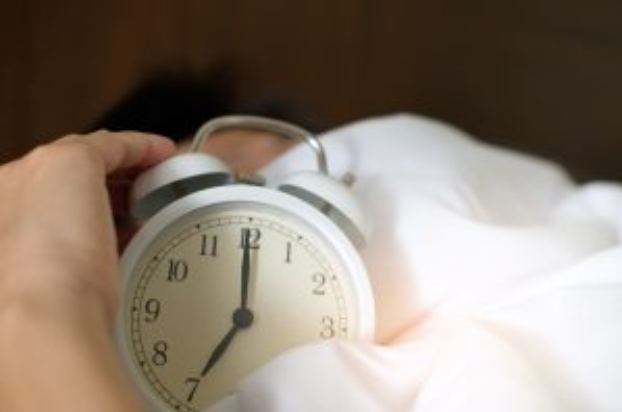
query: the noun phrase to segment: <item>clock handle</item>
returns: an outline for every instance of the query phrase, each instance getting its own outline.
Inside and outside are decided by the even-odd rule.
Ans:
[[[217,131],[230,130],[250,130],[274,133],[290,139],[298,140],[303,142],[314,151],[316,155],[318,171],[329,176],[329,172],[324,148],[317,136],[306,130],[290,123],[274,119],[259,116],[245,115],[230,115],[215,118],[204,123],[195,135],[190,150],[192,152],[199,152],[204,141]]]

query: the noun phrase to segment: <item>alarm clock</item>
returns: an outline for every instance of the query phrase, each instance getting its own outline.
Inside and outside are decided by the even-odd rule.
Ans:
[[[336,339],[372,340],[374,332],[374,306],[369,280],[358,249],[364,246],[369,224],[346,182],[330,176],[323,147],[318,137],[290,123],[254,116],[225,116],[208,121],[197,133],[189,153],[177,155],[147,171],[136,180],[133,190],[133,214],[144,223],[121,257],[123,278],[120,307],[116,325],[116,336],[121,359],[149,410],[156,412],[193,412],[202,410],[233,393],[237,384],[253,371],[285,351],[305,344]],[[303,141],[316,155],[318,170],[303,170],[272,186],[259,179],[240,179],[218,158],[200,152],[201,143],[215,132],[230,129],[267,131]]]

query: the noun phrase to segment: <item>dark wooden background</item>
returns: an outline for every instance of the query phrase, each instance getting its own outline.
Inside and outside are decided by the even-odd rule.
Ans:
[[[559,160],[581,178],[622,179],[622,2],[618,0],[171,0],[0,0],[0,160],[12,159],[37,144],[69,132],[80,131],[148,74],[167,68],[207,69],[225,63],[237,69],[239,98],[245,101],[272,95],[285,95],[306,102],[333,125],[367,116],[399,111],[413,111],[447,120],[485,140]]]

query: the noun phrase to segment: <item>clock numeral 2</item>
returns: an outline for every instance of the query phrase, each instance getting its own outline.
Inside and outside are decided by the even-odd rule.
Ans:
[[[240,248],[244,249],[247,245],[249,249],[259,249],[260,247],[261,231],[256,228],[242,228],[241,231]]]
[[[318,272],[313,274],[312,279],[315,285],[315,286],[312,293],[315,295],[325,295],[326,293],[326,284],[327,280],[325,274],[320,272]]]
[[[179,259],[181,260],[170,259],[169,262],[168,273],[167,280],[171,282],[182,282],[187,279],[188,273],[188,266],[186,261]]]

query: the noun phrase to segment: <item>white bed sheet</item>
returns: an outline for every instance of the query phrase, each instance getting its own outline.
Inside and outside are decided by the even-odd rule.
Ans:
[[[377,314],[377,343],[337,342],[317,344],[295,349],[275,359],[240,383],[236,393],[208,411],[212,412],[411,411],[418,412],[491,411],[622,411],[622,187],[615,183],[598,183],[576,186],[559,166],[548,161],[482,143],[446,124],[413,115],[403,114],[363,121],[335,130],[324,137],[331,170],[339,175],[351,170],[358,178],[355,188],[373,222],[373,233],[364,254],[373,285]],[[297,147],[265,169],[269,179],[275,180],[301,168],[313,168],[315,159],[307,148]]]

